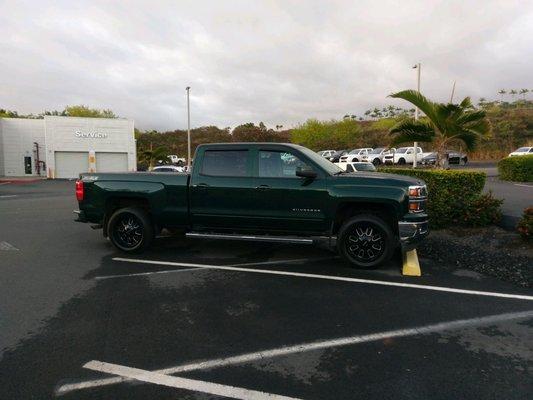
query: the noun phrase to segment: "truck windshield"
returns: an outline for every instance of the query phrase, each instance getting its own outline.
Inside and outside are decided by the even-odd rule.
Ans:
[[[339,167],[326,159],[320,156],[311,150],[306,148],[302,146],[298,146],[298,149],[313,162],[318,165],[329,174],[333,175],[340,172],[344,172],[344,170]]]
[[[368,154],[379,154],[386,148],[377,148],[373,150]]]

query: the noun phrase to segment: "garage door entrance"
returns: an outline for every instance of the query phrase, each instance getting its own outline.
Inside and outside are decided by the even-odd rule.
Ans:
[[[80,174],[88,171],[89,164],[88,161],[88,152],[55,152],[55,178],[77,178]]]
[[[128,172],[128,160],[127,153],[109,152],[96,152],[96,172]]]

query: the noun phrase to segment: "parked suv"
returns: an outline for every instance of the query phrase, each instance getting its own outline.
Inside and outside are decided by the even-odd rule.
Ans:
[[[379,165],[384,163],[384,159],[385,155],[391,154],[397,149],[393,148],[389,149],[384,147],[380,147],[374,149],[367,154],[362,156],[362,161],[366,162],[370,162],[375,165]]]
[[[322,150],[324,151],[319,151],[318,154],[328,159],[334,155],[336,151],[337,150]]]
[[[373,172],[347,173],[309,149],[293,144],[259,143],[225,143],[202,145],[197,148],[191,174],[119,173],[84,173],[76,183],[76,196],[79,206],[77,221],[93,223],[95,228],[103,228],[103,232],[117,248],[126,253],[140,252],[148,247],[162,228],[184,232],[186,237],[305,244],[320,243],[337,250],[344,260],[353,266],[363,268],[375,267],[388,260],[400,244],[404,250],[414,249],[428,233],[428,217],[426,213],[427,190],[424,182],[417,178]]]
[[[340,158],[339,162],[358,162],[362,160],[363,156],[365,156],[374,149],[370,148],[357,148],[359,149],[354,149],[352,150],[347,154],[341,157]]]

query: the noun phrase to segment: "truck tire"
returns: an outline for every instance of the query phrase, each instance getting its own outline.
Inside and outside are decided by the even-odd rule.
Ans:
[[[381,160],[378,158],[374,158],[376,159],[372,160],[372,162],[374,165],[375,166],[379,166],[381,164]]]
[[[398,161],[399,166],[400,165],[404,165],[406,164],[406,160],[404,158],[400,158]]]
[[[116,210],[109,219],[108,228],[108,236],[113,245],[122,251],[129,253],[140,253],[149,247],[154,237],[154,227],[150,218],[143,209],[135,207],[129,207]]]
[[[344,260],[351,266],[357,268],[364,268],[368,269],[377,267],[390,259],[395,249],[395,237],[390,226],[381,218],[377,215],[371,214],[359,214],[346,221],[341,227],[338,234],[337,247],[339,253]]]

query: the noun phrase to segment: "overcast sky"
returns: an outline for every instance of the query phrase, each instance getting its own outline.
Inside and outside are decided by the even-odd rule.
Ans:
[[[264,121],[269,127],[279,124],[290,127],[311,118],[341,118],[346,113],[360,115],[368,108],[396,103],[385,97],[393,91],[416,87],[415,62],[422,62],[422,92],[431,98],[444,101],[449,98],[453,82],[457,80],[456,98],[466,96],[496,98],[499,88],[533,89],[533,2],[508,0],[334,1],[113,1],[0,1],[0,107],[27,113],[36,113],[75,104],[111,109],[120,116],[134,119],[138,128],[163,130],[186,127],[185,87],[191,85],[192,125],[234,126],[240,123]]]

